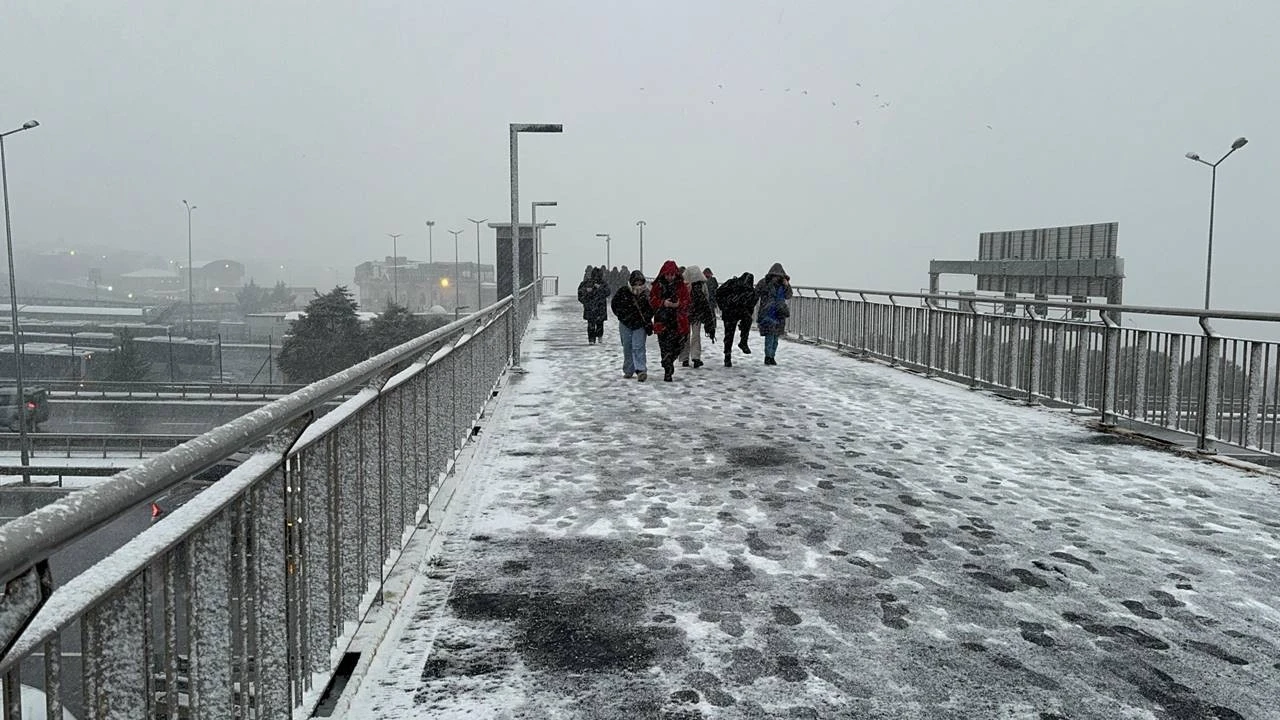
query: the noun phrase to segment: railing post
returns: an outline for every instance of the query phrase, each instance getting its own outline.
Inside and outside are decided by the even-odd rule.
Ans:
[[[1050,399],[1058,400],[1062,398],[1065,363],[1066,325],[1062,323],[1053,323],[1053,355],[1049,394]]]
[[[1026,404],[1035,406],[1039,402],[1042,359],[1042,346],[1043,320],[1041,315],[1031,306],[1026,306],[1026,310],[1028,319],[1029,345],[1027,368],[1027,391]]]
[[[978,380],[980,356],[979,345],[979,338],[981,322],[981,316],[974,303],[970,302],[964,305],[965,309],[968,314],[968,321],[970,328],[968,335],[968,368],[970,379],[970,388],[975,389],[980,385]]]
[[[1114,427],[1116,423],[1116,413],[1115,409],[1116,401],[1118,370],[1118,352],[1120,341],[1120,326],[1115,321],[1110,311],[1102,311],[1101,316],[1106,327],[1104,331],[1102,396],[1100,405],[1101,427]]]
[[[1198,423],[1198,450],[1207,453],[1215,452],[1211,430],[1211,416],[1216,419],[1219,394],[1219,365],[1217,358],[1221,351],[1221,339],[1210,326],[1207,317],[1201,317],[1200,322],[1204,335],[1201,346],[1201,390]]]
[[[1133,404],[1132,415],[1135,419],[1147,422],[1147,379],[1150,349],[1150,331],[1136,331],[1135,355],[1133,386]]]
[[[1249,348],[1249,354],[1247,374],[1247,392],[1244,400],[1243,411],[1244,432],[1242,444],[1246,447],[1262,447],[1262,420],[1259,408],[1265,408],[1265,400],[1263,396],[1263,385],[1266,369],[1266,352],[1264,342],[1251,342]]]
[[[1089,327],[1078,323],[1076,334],[1076,404],[1081,407],[1089,407],[1088,387],[1089,381],[1089,356],[1091,349],[1091,332]]]

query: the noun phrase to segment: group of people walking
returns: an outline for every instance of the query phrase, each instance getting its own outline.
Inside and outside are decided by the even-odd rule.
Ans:
[[[590,343],[600,342],[609,308],[619,321],[624,377],[647,380],[647,336],[657,334],[665,381],[672,381],[677,360],[684,367],[702,368],[702,334],[716,343],[717,315],[723,322],[724,366],[732,367],[735,332],[739,351],[750,355],[749,334],[753,318],[764,340],[764,365],[775,365],[779,338],[784,334],[792,295],[790,279],[780,263],[775,263],[758,283],[749,271],[720,284],[711,269],[692,265],[681,267],[673,260],[667,260],[652,283],[637,269],[624,276],[627,285],[613,285],[610,280],[618,277],[603,267],[588,267],[578,291]]]

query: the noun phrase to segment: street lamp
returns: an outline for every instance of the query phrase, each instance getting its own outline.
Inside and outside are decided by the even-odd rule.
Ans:
[[[1191,160],[1211,167],[1211,190],[1207,258],[1206,266],[1205,299],[1204,307],[1207,311],[1210,307],[1210,295],[1214,221],[1216,193],[1216,168],[1230,155],[1247,144],[1247,138],[1239,137],[1232,143],[1231,147],[1218,161],[1211,163],[1202,159],[1199,155],[1193,152],[1186,153],[1185,157]]]
[[[1211,276],[1216,192],[1216,171],[1218,166],[1233,153],[1248,143],[1247,138],[1239,137],[1232,144],[1230,149],[1217,161],[1211,163],[1202,159],[1197,153],[1191,152],[1186,153],[1185,158],[1211,167],[1211,193],[1207,253],[1204,307],[1206,311],[1210,309]],[[1200,418],[1198,449],[1202,451],[1209,451],[1207,414],[1208,406],[1209,364],[1210,362],[1207,338],[1202,349],[1203,363],[1202,374],[1203,378],[1199,412]]]
[[[643,273],[643,251],[644,247],[643,242],[643,236],[644,228],[647,223],[643,220],[638,220],[636,223],[639,229],[639,259],[640,263],[639,268]]]
[[[427,220],[425,224],[428,228],[429,234],[428,244],[429,258],[429,264],[433,263],[433,229],[435,224],[436,224],[434,220]]]
[[[596,237],[605,239],[606,245],[606,270],[611,267],[611,236],[607,233],[597,233]]]
[[[542,201],[531,203],[531,222],[533,230],[535,270],[537,286],[536,289],[536,297],[540,304],[542,297],[542,277],[540,233],[537,221],[537,207],[557,207],[557,201]],[[535,316],[537,311],[535,306]]]
[[[460,281],[459,262],[459,236],[465,231],[461,230],[449,230],[448,232],[454,236],[455,244],[454,282],[455,298],[455,315],[460,303],[460,289],[461,285]]]
[[[393,297],[392,302],[398,304],[398,253],[397,244],[398,238],[403,234],[397,233],[388,233],[387,235],[392,239],[393,243],[392,269],[393,289]]]
[[[477,295],[475,303],[477,310],[483,306],[482,299],[482,275],[480,270],[481,246],[481,224],[487,222],[487,219],[477,220],[468,218],[468,221],[475,224],[476,232],[476,267],[475,269],[477,277]]]
[[[14,345],[15,373],[20,441],[20,464],[25,469],[29,464],[29,453],[26,416],[26,399],[24,390],[21,333],[19,324],[10,211],[7,183],[7,171],[4,152],[4,137],[37,127],[39,123],[33,119],[25,123],[19,128],[6,132],[0,133],[0,186],[2,186],[5,211],[6,244],[8,256],[8,266],[12,338]],[[31,478],[29,473],[23,472],[23,484],[30,484]]]
[[[198,207],[189,203],[185,198],[182,202],[186,208],[188,217],[188,291],[189,298],[187,335],[192,337],[194,325],[193,275],[192,232],[192,212]]]
[[[509,324],[512,355],[511,360],[513,371],[520,371],[519,360],[520,321],[519,304],[519,243],[520,239],[518,189],[518,136],[520,132],[553,133],[560,133],[564,130],[561,124],[542,124],[510,123],[509,128],[510,183],[510,204],[512,243],[512,291],[512,320]]]

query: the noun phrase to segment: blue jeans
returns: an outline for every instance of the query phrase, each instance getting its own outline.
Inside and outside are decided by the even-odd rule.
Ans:
[[[774,358],[779,344],[780,335],[765,335],[764,338],[765,357],[770,358]]]
[[[641,372],[647,372],[646,352],[647,336],[645,328],[631,329],[619,322],[621,343],[623,354],[623,369],[624,375],[632,375]]]

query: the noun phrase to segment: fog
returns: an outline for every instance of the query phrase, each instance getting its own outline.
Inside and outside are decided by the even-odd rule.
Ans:
[[[5,79],[0,131],[38,118],[41,127],[6,139],[15,243],[30,249],[105,247],[185,258],[186,198],[199,206],[192,221],[196,257],[242,259],[259,282],[320,285],[351,282],[353,265],[392,253],[387,233],[401,233],[400,253],[425,260],[428,219],[436,221],[435,258],[453,259],[448,229],[463,229],[462,260],[474,257],[474,230],[466,217],[509,220],[507,123],[563,122],[563,135],[526,135],[521,142],[521,215],[535,199],[559,202],[539,215],[558,224],[545,235],[546,271],[577,283],[585,264],[606,262],[601,233],[612,234],[612,264],[638,265],[636,220],[645,219],[645,269],[650,275],[666,257],[714,268],[721,277],[783,261],[796,284],[916,290],[926,286],[929,259],[973,259],[981,231],[1116,221],[1127,272],[1126,301],[1147,305],[1195,306],[1202,303],[1210,173],[1183,153],[1217,159],[1239,135],[1251,142],[1219,168],[1213,305],[1230,309],[1273,310],[1271,268],[1280,266],[1272,173],[1280,154],[1266,132],[1280,125],[1274,86],[1276,3],[924,2],[545,2],[539,3],[147,2],[19,2],[6,8],[0,30]],[[482,259],[492,263],[492,239],[486,236]]]

